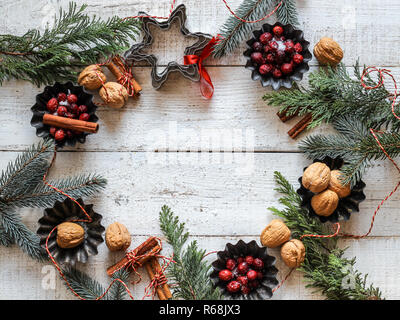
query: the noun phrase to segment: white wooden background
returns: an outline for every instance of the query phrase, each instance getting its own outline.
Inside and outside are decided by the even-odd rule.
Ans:
[[[223,249],[227,242],[258,239],[260,232],[272,218],[266,207],[277,206],[277,195],[274,191],[273,170],[280,170],[295,186],[303,168],[309,163],[297,149],[297,141],[291,140],[286,133],[295,121],[283,125],[277,118],[274,111],[260,99],[266,90],[250,79],[250,71],[244,70],[243,45],[230,56],[219,60],[208,59],[207,68],[214,82],[215,94],[211,101],[200,98],[198,85],[174,74],[160,91],[156,91],[151,87],[148,67],[135,67],[135,75],[144,88],[139,99],[130,101],[123,109],[117,110],[101,107],[98,111],[101,127],[98,134],[89,136],[86,143],[60,153],[52,172],[53,177],[86,172],[99,172],[109,180],[105,192],[89,200],[104,217],[104,226],[116,221],[124,223],[132,233],[132,247],[137,246],[150,235],[161,235],[158,223],[158,212],[163,204],[168,204],[186,225],[192,236],[208,251]],[[339,42],[345,51],[344,63],[349,67],[360,57],[360,63],[390,68],[400,80],[400,3],[395,0],[364,0],[350,1],[297,0],[301,26],[312,46],[323,36],[331,36]],[[400,238],[398,210],[400,195],[396,193],[378,215],[372,235],[361,241],[341,240],[341,245],[348,246],[347,257],[357,256],[356,268],[369,275],[369,280],[381,288],[387,299],[400,299],[400,280],[398,269]],[[8,162],[28,146],[39,140],[30,124],[31,113],[30,108],[34,103],[34,97],[43,90],[23,81],[9,81],[0,88],[0,168],[4,168]],[[29,258],[16,247],[8,248],[0,247],[0,299],[74,299],[55,275],[55,289],[48,288],[46,284],[52,269]],[[22,34],[29,28],[40,26],[60,5],[67,6],[68,0],[2,0],[0,4],[0,33]],[[361,212],[353,215],[351,221],[344,224],[344,231],[362,234],[368,229],[372,213],[379,202],[395,185],[398,175],[389,162],[385,161],[376,164],[365,177],[367,200],[361,204]],[[170,5],[170,0],[86,0],[89,12],[105,18],[116,14],[122,17],[144,11],[157,15],[167,15]],[[229,14],[221,0],[206,1],[186,0],[188,25],[191,30],[215,34]],[[232,147],[232,139],[228,144],[212,146],[201,144],[200,133],[210,130],[224,136],[236,128],[243,139],[238,151],[245,149],[246,131],[254,133],[254,152],[246,154],[234,153],[234,161],[224,161],[223,157],[238,149]],[[163,64],[176,59],[182,60],[182,53],[187,43],[175,28],[169,33],[158,35],[153,49]],[[275,293],[273,299],[319,299],[323,297],[305,288],[301,274],[296,271],[283,287]],[[105,273],[106,268],[121,258],[121,253],[111,254],[103,244],[97,256],[90,258],[89,263],[80,267],[107,285],[109,281]],[[35,231],[42,210],[25,209],[22,213],[26,223]],[[170,140],[169,126],[177,126],[177,143],[164,146],[158,145],[159,153],[152,152],[154,146],[166,136]],[[140,299],[148,279],[144,275],[144,281],[133,289],[135,297]],[[280,279],[288,270],[280,261],[278,249],[270,252],[277,257]],[[254,170],[247,174],[240,171],[244,154],[244,160],[254,164]],[[167,162],[155,164],[150,161],[155,156],[168,158]],[[230,5],[235,9],[242,0],[229,0]],[[314,70],[317,64],[314,59],[310,64]],[[217,157],[205,161],[204,155]],[[187,161],[191,153],[195,160]],[[327,128],[321,128],[313,132],[321,132]]]

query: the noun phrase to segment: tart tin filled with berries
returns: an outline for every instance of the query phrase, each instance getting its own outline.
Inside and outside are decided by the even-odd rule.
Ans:
[[[253,32],[254,37],[246,42],[249,48],[243,53],[247,59],[246,68],[252,70],[252,80],[261,80],[263,87],[271,85],[274,90],[278,90],[282,86],[287,88],[291,88],[294,81],[299,81],[303,78],[303,74],[309,70],[308,62],[312,59],[312,55],[308,48],[310,43],[304,40],[303,32],[299,30],[295,30],[292,25],[282,25],[280,22],[273,25],[264,24],[261,30],[257,30]]]
[[[57,147],[62,147],[66,144],[70,146],[75,146],[76,142],[84,143],[89,133],[53,127],[43,124],[43,117],[46,113],[58,116],[74,119],[93,122],[97,122],[98,118],[95,114],[97,107],[92,101],[94,96],[86,92],[82,86],[75,86],[70,82],[63,84],[57,83],[53,86],[49,86],[45,87],[44,92],[36,96],[36,104],[31,108],[33,115],[31,121],[31,125],[36,128],[36,136],[44,138],[52,138],[55,140]]]
[[[251,300],[258,299],[268,299],[272,297],[272,290],[278,283],[276,276],[278,269],[274,266],[275,262],[275,258],[268,255],[267,248],[259,246],[255,240],[247,243],[241,240],[234,245],[230,243],[227,244],[224,251],[217,252],[218,259],[212,263],[213,271],[210,276],[215,286],[220,287],[223,295],[229,299],[247,299]]]
[[[363,191],[366,185],[362,180],[358,181],[351,189],[351,193],[346,197],[339,199],[337,207],[333,213],[327,217],[318,215],[314,210],[311,205],[311,199],[315,194],[309,190],[304,187],[302,183],[302,176],[298,180],[300,184],[300,188],[296,192],[301,196],[302,200],[301,206],[308,211],[311,216],[319,219],[323,223],[328,221],[334,223],[338,222],[341,220],[349,220],[352,212],[359,212],[359,204],[366,199],[366,197]],[[332,170],[340,170],[344,163],[343,159],[339,158],[332,159],[331,157],[326,157],[322,160],[315,159],[312,163],[320,162],[324,163]],[[306,167],[303,171],[304,171],[308,168]]]

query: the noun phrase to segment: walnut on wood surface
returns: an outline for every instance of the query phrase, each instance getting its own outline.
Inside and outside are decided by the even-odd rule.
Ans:
[[[284,222],[278,219],[275,219],[270,222],[262,232],[260,238],[262,245],[269,248],[273,248],[277,247],[286,242],[290,239],[291,233],[290,229],[286,226]]]
[[[131,237],[129,232],[127,228],[122,224],[118,222],[116,222],[110,225],[109,225],[106,231],[106,237],[105,235],[106,243],[106,244],[110,251],[116,251],[125,250],[130,246],[131,242]]]
[[[317,59],[321,65],[328,65],[335,66],[340,63],[343,58],[343,51],[339,44],[333,39],[327,37],[323,37],[314,47],[314,55]]]

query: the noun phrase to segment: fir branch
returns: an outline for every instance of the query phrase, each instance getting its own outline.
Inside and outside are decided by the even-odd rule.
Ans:
[[[205,251],[198,248],[197,241],[192,241],[185,250],[183,247],[187,240],[189,235],[184,228],[184,223],[180,223],[178,217],[175,216],[169,207],[163,206],[160,213],[160,227],[173,249],[174,254],[173,258],[175,263],[170,264],[167,270],[167,275],[176,285],[173,290],[174,297],[189,300],[213,300],[220,299],[220,294],[218,289],[213,287],[209,276],[211,265],[204,261]]]
[[[139,31],[140,23],[137,19],[129,19],[123,20],[116,16],[104,21],[95,16],[91,18],[84,12],[86,5],[79,7],[71,1],[67,10],[60,9],[59,15],[55,19],[53,28],[46,28],[43,33],[36,29],[30,30],[21,36],[7,35],[0,35],[0,84],[5,80],[15,78],[29,81],[37,85],[48,84],[58,81],[76,80],[76,75],[75,69],[96,62],[101,58],[123,51],[129,46],[129,39],[134,40]]]
[[[290,24],[294,26],[295,27],[299,25],[297,9],[296,4],[296,0],[284,0],[276,12],[278,21],[282,23],[283,24]],[[282,0],[275,0],[276,4],[274,5],[278,5],[281,1]]]
[[[9,246],[13,244],[14,242],[13,238],[8,234],[0,222],[0,245],[8,247]]]
[[[373,285],[367,286],[366,275],[364,277],[360,272],[352,270],[355,264],[355,258],[349,259],[343,257],[345,250],[341,249],[337,247],[337,239],[333,238],[326,239],[306,237],[302,241],[306,248],[306,254],[305,259],[299,271],[303,272],[308,283],[306,287],[314,288],[323,294],[329,299],[334,300],[344,300],[351,299],[364,300],[374,298],[381,299],[381,293],[378,288],[373,287]],[[293,187],[279,172],[275,172],[275,180],[278,186],[276,189],[281,194],[280,203],[283,204],[283,209],[270,208],[275,215],[280,216],[291,230],[293,238],[298,238],[304,234],[324,234],[331,233],[326,226],[316,219],[313,219],[301,206],[301,199]],[[350,280],[349,286],[346,280]]]

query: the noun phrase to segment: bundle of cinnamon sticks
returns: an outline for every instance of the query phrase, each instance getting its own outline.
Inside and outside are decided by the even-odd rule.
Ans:
[[[126,68],[127,68],[122,60],[120,56],[114,56],[111,60],[111,61],[106,64],[106,66],[115,77],[120,84],[124,85],[130,95],[139,95],[142,89],[138,82],[131,76],[128,78],[123,78],[127,75],[124,75]]]
[[[312,121],[312,117],[311,113],[306,113],[308,114],[304,115],[302,119],[298,122],[288,131],[288,135],[293,139],[295,139],[298,135],[304,131],[311,122]],[[291,115],[287,115],[287,112],[278,112],[277,114],[281,121],[284,122],[288,121],[297,116],[298,116],[299,111],[297,111]]]
[[[135,269],[139,267],[144,266],[152,282],[156,276],[162,274],[162,269],[155,255],[159,253],[161,249],[161,247],[156,237],[150,237],[144,242],[132,251],[128,252],[126,256],[118,262],[112,266],[107,269],[107,275],[112,276],[116,271],[126,267],[130,267]],[[155,289],[157,294],[160,300],[167,300],[172,298],[172,294],[167,283],[163,283],[159,285],[156,282]]]

